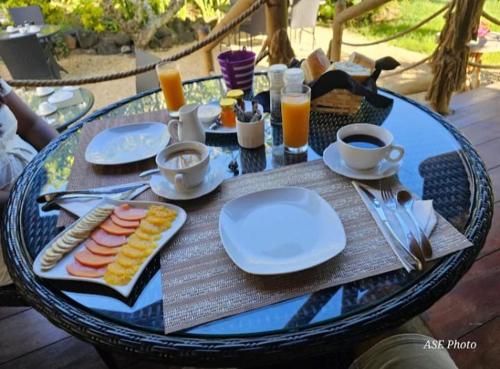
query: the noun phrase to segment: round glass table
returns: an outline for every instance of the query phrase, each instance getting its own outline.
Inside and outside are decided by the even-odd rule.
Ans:
[[[94,96],[92,92],[85,88],[80,88],[75,92],[78,94],[79,102],[70,106],[60,108],[54,113],[44,117],[45,120],[52,126],[59,131],[65,130],[68,126],[77,121],[90,111],[94,103]],[[37,112],[41,103],[47,101],[52,94],[41,97],[36,95],[36,89],[21,88],[16,90],[16,93],[28,104],[33,111]]]
[[[13,190],[8,206],[5,224],[2,230],[7,262],[17,287],[24,298],[56,325],[81,338],[98,346],[141,354],[144,358],[165,359],[177,364],[234,366],[252,363],[266,363],[345,347],[355,342],[402,323],[423,311],[453,287],[471,265],[482,246],[490,226],[492,214],[492,189],[483,163],[467,141],[440,116],[412,101],[388,91],[380,92],[394,100],[393,109],[382,124],[395,135],[395,141],[405,147],[406,153],[398,178],[403,185],[424,199],[434,199],[434,208],[473,242],[474,246],[441,259],[423,272],[396,271],[331,288],[226,318],[169,335],[163,333],[162,293],[158,261],[152,264],[150,277],[132,306],[112,297],[64,290],[34,276],[30,266],[38,251],[59,231],[56,227],[57,211],[43,213],[34,199],[46,188],[58,188],[65,184],[69,175],[81,127],[85,124],[98,124],[104,119],[156,111],[165,109],[163,97],[157,89],[124,100],[97,112],[70,128],[44,150],[30,163]],[[300,156],[288,156],[283,153],[278,126],[267,125],[265,146],[252,150],[240,149],[234,136],[207,135],[207,144],[219,148],[213,151],[225,165],[238,160],[238,173],[227,171],[227,177],[274,168],[300,161],[321,159],[322,149],[311,144],[308,152]],[[188,102],[205,102],[219,99],[225,92],[220,76],[184,82]],[[269,84],[265,75],[255,75],[254,92],[266,90]]]

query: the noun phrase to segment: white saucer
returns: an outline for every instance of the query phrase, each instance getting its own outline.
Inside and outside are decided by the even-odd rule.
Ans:
[[[47,103],[46,108],[47,106],[48,110],[43,111],[39,108],[37,112],[40,116],[46,116],[50,115],[54,113],[58,110],[58,107],[56,105],[49,103]]]
[[[42,87],[36,89],[35,94],[39,97],[43,97],[48,95],[54,92],[54,88],[50,87]]]
[[[210,167],[207,175],[204,181],[198,186],[192,189],[188,192],[180,192],[176,191],[175,187],[161,175],[152,175],[150,182],[151,190],[157,195],[166,199],[173,200],[189,200],[198,198],[207,194],[213,191],[224,181],[225,177],[224,171],[220,167],[214,168]]]
[[[336,173],[346,177],[361,180],[376,180],[392,176],[398,172],[401,166],[402,162],[392,163],[384,160],[376,167],[372,169],[362,171],[353,169],[347,166],[341,157],[337,147],[337,143],[336,142],[329,145],[323,152],[323,161],[327,167]]]

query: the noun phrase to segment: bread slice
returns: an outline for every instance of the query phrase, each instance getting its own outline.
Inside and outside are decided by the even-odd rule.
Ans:
[[[371,74],[371,70],[368,68],[358,64],[348,61],[342,62],[334,62],[328,70],[341,70],[347,73],[353,77],[356,81],[362,82],[366,80]]]
[[[317,49],[306,58],[301,65],[301,69],[303,70],[305,78],[305,83],[310,83],[318,79],[330,66],[330,62],[328,58],[322,49]]]

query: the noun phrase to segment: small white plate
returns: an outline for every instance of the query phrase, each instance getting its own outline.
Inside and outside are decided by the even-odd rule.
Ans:
[[[198,186],[192,189],[188,192],[178,192],[172,184],[161,175],[153,175],[150,180],[151,191],[157,195],[166,199],[173,200],[189,200],[198,198],[212,192],[224,181],[225,177],[224,171],[220,167],[214,168],[210,167],[205,180]]]
[[[235,125],[235,127],[227,127],[220,124],[219,125],[218,124],[216,129],[210,129],[210,125],[211,126],[214,124],[215,120],[209,123],[205,122],[204,122],[200,119],[201,120],[204,127],[206,133],[215,134],[224,134],[222,135],[231,134],[237,134],[237,130]],[[245,100],[245,110],[247,111],[251,110],[251,101]],[[260,111],[264,114],[263,111],[263,107],[261,104],[257,104]],[[205,105],[214,105],[219,106],[217,102],[214,102],[210,103]]]
[[[154,122],[146,122],[148,123],[130,124],[106,129],[95,136],[86,148],[85,157],[86,161],[93,164],[104,165],[117,165],[135,162],[156,156],[168,143],[170,138],[165,124]]]
[[[37,88],[35,92],[36,96],[41,97],[47,96],[48,95],[54,92],[54,88],[52,87],[39,87],[41,88]]]
[[[184,224],[187,218],[186,212],[181,208],[171,204],[155,202],[135,201],[118,201],[109,199],[105,199],[98,206],[105,203],[114,205],[129,204],[141,208],[146,208],[152,205],[160,205],[176,211],[177,216],[170,228],[162,233],[160,238],[157,242],[158,246],[153,251],[143,262],[131,281],[127,285],[119,286],[110,285],[102,278],[88,278],[72,276],[66,270],[66,266],[74,261],[74,254],[82,250],[86,246],[82,245],[77,247],[72,251],[64,256],[54,267],[48,271],[42,271],[41,266],[41,259],[44,252],[59,236],[57,236],[44,247],[38,254],[33,264],[33,269],[35,274],[43,278],[49,279],[71,281],[87,282],[104,285],[115,290],[125,297],[128,297],[137,281],[151,260],[162,248],[177,232]],[[78,220],[65,230],[65,231],[78,224]]]
[[[10,34],[18,32],[20,30],[16,27],[9,26],[6,28],[6,32]]]
[[[74,95],[73,92],[67,91],[65,91],[61,89],[57,91],[48,98],[48,102],[55,104],[61,103],[68,100],[72,99]]]
[[[346,177],[361,180],[376,180],[392,176],[398,172],[402,164],[402,160],[397,163],[393,163],[383,160],[379,165],[372,169],[362,171],[353,169],[347,166],[341,156],[338,150],[337,144],[336,142],[329,145],[323,152],[323,161],[327,167],[336,173]]]
[[[54,113],[58,110],[58,107],[56,105],[48,103],[47,103],[43,106],[45,106],[46,110],[41,111],[40,106],[37,112],[40,116],[46,116],[50,115]]]
[[[213,104],[207,104],[201,105],[198,109],[198,118],[200,119],[201,123],[205,125],[209,125],[216,121],[221,113],[221,109],[219,105],[215,103],[211,103]]]
[[[61,89],[61,90],[68,91],[72,92],[75,91],[79,90],[81,88],[78,86],[63,86]]]
[[[284,187],[251,193],[233,200],[225,204],[221,211],[219,219],[219,231],[225,251],[237,266],[248,273],[260,275],[272,275],[295,272],[313,267],[330,259],[342,252],[346,244],[344,228],[335,210],[321,197],[315,192],[304,188],[294,187]]]

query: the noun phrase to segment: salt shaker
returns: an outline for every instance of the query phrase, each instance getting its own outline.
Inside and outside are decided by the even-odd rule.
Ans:
[[[284,85],[284,76],[287,66],[283,64],[274,64],[269,67],[268,72],[268,76],[270,83],[270,101],[271,123],[274,124],[282,124],[281,107],[281,90]]]
[[[287,87],[291,87],[291,91],[293,91],[293,86],[297,86],[297,92],[301,92],[301,86],[303,85],[304,81],[304,73],[301,68],[290,68],[285,71],[284,76],[284,85]]]

